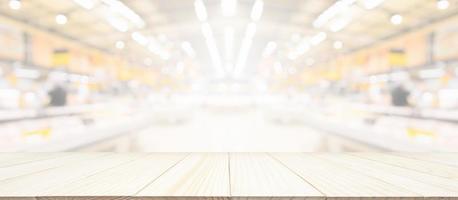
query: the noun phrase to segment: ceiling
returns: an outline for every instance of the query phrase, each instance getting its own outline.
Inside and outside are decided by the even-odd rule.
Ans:
[[[458,13],[457,0],[451,0],[449,9],[439,10],[436,6],[436,0],[386,0],[373,9],[367,9],[365,5],[366,0],[342,0],[342,2],[350,2],[350,6],[320,26],[313,25],[322,13],[338,1],[332,0],[263,0],[263,12],[259,22],[250,18],[256,0],[238,0],[235,16],[226,17],[222,15],[221,0],[203,0],[208,17],[205,21],[199,20],[194,7],[194,0],[124,0],[120,1],[144,21],[143,25],[129,21],[127,30],[121,31],[115,28],[107,18],[111,11],[108,4],[119,0],[79,0],[83,2],[93,2],[92,9],[86,9],[76,3],[77,0],[22,0],[22,7],[18,10],[11,10],[8,5],[9,0],[0,0],[0,14],[9,18],[26,23],[41,29],[50,30],[58,34],[89,46],[113,53],[149,67],[154,66],[167,67],[176,66],[176,63],[186,59],[202,66],[202,74],[209,77],[218,78],[223,77],[249,79],[264,60],[269,59],[295,66],[312,65],[317,62],[331,59],[337,55],[353,51],[367,46],[391,36],[436,20],[440,20]],[[131,37],[134,31],[155,42],[155,48],[151,50]],[[208,38],[204,37],[202,30],[204,23],[210,24],[215,49],[209,46]],[[233,29],[234,35],[230,42],[232,51],[228,50],[225,38],[228,26]],[[390,17],[395,14],[400,14],[404,18],[401,25],[393,25],[390,21]],[[68,23],[61,25],[56,24],[55,17],[58,13],[68,16]],[[248,35],[249,23],[255,23],[256,29],[249,43],[243,41]],[[271,53],[265,54],[268,42],[274,42],[276,47]],[[333,24],[347,24],[342,30],[336,31],[330,30]],[[183,42],[188,42],[191,46],[195,57],[183,48]],[[116,49],[116,41],[123,41],[125,48]],[[334,49],[335,41],[342,41],[342,49]],[[242,54],[246,54],[246,62],[239,61]],[[313,45],[311,41],[316,36],[315,40],[324,40]],[[215,62],[212,55],[219,57],[220,62]],[[248,43],[245,53],[243,49],[243,43]],[[236,76],[231,76],[234,71],[241,72]]]

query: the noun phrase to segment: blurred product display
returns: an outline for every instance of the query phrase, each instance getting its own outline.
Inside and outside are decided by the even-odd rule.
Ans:
[[[311,1],[289,0],[87,0],[0,0],[0,152],[108,151],[197,152],[228,152],[376,151],[443,152],[458,151],[458,13],[458,2],[454,0],[333,0]]]

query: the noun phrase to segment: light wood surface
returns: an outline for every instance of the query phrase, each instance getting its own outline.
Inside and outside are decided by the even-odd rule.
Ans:
[[[183,199],[189,200],[208,199],[254,199],[258,200],[271,199],[281,200],[328,199],[458,199],[458,168],[456,164],[458,154],[449,153],[443,154],[436,153],[420,154],[398,153],[350,153],[346,154],[286,153],[161,153],[139,154],[89,153],[62,153],[40,154],[15,153],[11,154],[0,154],[0,200],[83,200],[90,199],[99,200],[142,199],[168,200]]]

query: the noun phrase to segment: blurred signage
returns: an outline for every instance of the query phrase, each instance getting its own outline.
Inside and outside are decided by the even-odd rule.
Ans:
[[[388,55],[389,65],[393,67],[402,67],[407,65],[407,57],[404,49],[390,49],[390,51]]]
[[[53,66],[67,66],[70,62],[70,54],[68,50],[66,49],[55,49],[52,56],[52,60]]]

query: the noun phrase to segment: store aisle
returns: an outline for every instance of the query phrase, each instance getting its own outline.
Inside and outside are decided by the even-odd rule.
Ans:
[[[265,119],[261,112],[253,110],[247,111],[240,111],[228,113],[220,113],[202,110],[194,114],[192,121],[179,125],[155,125],[148,129],[139,133],[133,140],[136,145],[135,151],[156,152],[267,152],[306,152],[329,151],[327,145],[330,140],[334,141],[337,139],[317,131],[301,124],[279,124]]]

